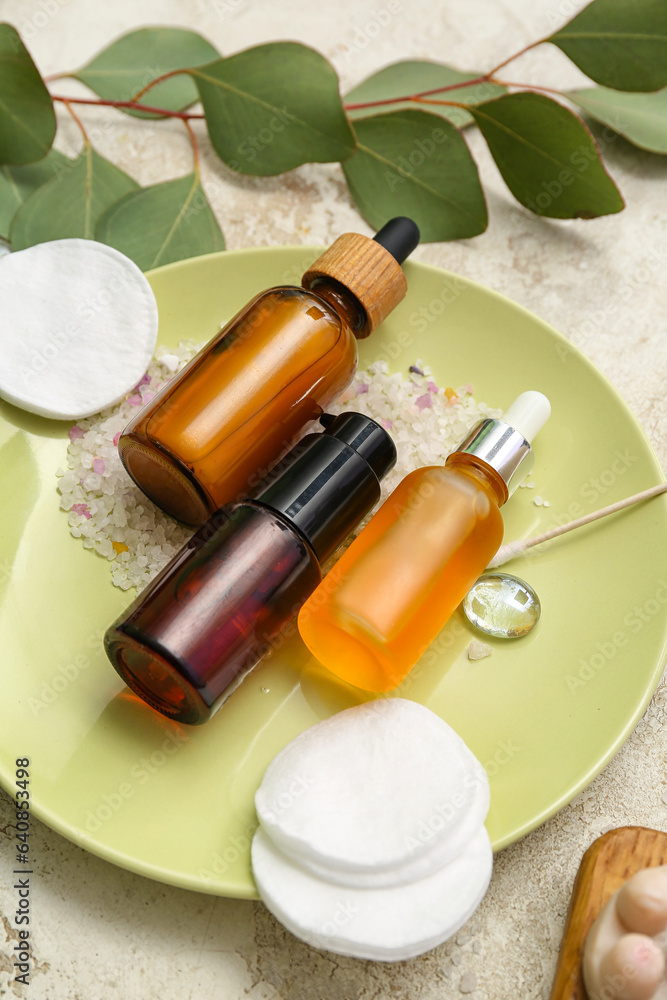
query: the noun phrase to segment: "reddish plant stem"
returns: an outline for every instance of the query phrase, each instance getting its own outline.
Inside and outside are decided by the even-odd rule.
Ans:
[[[365,108],[397,103],[404,101],[415,101],[435,94],[444,93],[448,91],[460,89],[484,82],[489,82],[489,75],[487,74],[465,81],[409,95],[399,97],[368,102],[344,104],[345,110],[357,110]]]
[[[493,79],[495,73],[501,68],[533,48],[549,40],[547,37],[531,43],[508,57],[486,73],[472,79],[409,95],[375,101],[344,104],[344,108],[348,111],[365,109],[371,107],[379,107],[407,101],[418,102],[433,95],[468,87],[483,83],[495,83],[506,86],[525,86],[506,83]],[[139,99],[147,92],[165,80],[189,71],[185,68],[170,71],[157,77],[141,89],[129,101],[119,101],[100,99],[68,98],[52,95],[52,99],[63,102],[124,108],[181,119],[186,122],[190,119],[205,119],[205,114],[172,111],[138,103]],[[70,74],[60,73],[44,78],[49,81],[67,78]],[[556,93],[560,92],[531,84],[529,89],[538,89]]]
[[[562,91],[549,87],[533,84],[522,84],[506,81],[499,80],[493,77],[489,82],[502,86],[519,88],[523,90],[535,90],[542,91],[559,96],[564,96]],[[431,105],[453,106],[465,109],[471,105],[459,102],[416,97],[412,99],[415,103]]]
[[[502,86],[518,88],[524,90],[535,90],[542,91],[560,96],[565,96],[562,91],[558,90],[558,89],[536,84],[527,84],[500,80],[494,78],[493,82]]]
[[[187,69],[183,68],[170,71],[157,77],[148,83],[131,98],[131,102],[134,103],[138,101],[144,94],[157,85],[167,79],[171,78],[176,75],[187,73]]]
[[[437,94],[457,89],[461,89],[483,83],[502,83],[494,79],[494,74],[501,68],[533,48],[549,39],[545,38],[531,43],[516,53],[508,57],[486,73],[474,78],[467,80],[411,95],[376,101],[349,104],[345,105],[345,110],[358,110],[369,107],[379,106],[413,100],[417,100]]]
[[[415,98],[414,101],[417,104],[435,105],[442,106],[457,107],[466,110],[470,105],[460,102],[423,98]]]
[[[69,99],[68,99],[63,102],[72,117],[81,131],[84,139],[85,144],[89,146],[90,142],[88,135],[84,126],[78,116],[71,107]]]
[[[491,69],[486,73],[487,78],[493,76],[497,71],[527,52],[541,44],[542,44],[550,40],[548,36],[547,37],[540,39],[529,44],[516,53],[511,55]]]
[[[563,96],[563,92],[558,89],[536,84],[527,84],[508,81],[498,79],[490,73],[486,76],[441,88],[416,94],[378,101],[344,105],[346,110],[354,110],[409,101],[422,104],[431,104],[466,108],[468,104],[461,102],[429,99],[429,95],[467,87],[482,81],[500,86],[519,88],[525,90],[539,90],[559,96]]]
[[[194,163],[194,172],[198,175],[200,171],[199,149],[194,132],[188,121],[184,118],[183,123],[189,135],[189,138],[192,146]]]
[[[203,113],[196,113],[173,111],[150,106],[137,103],[133,101],[119,101],[100,99],[102,98],[92,99],[65,97],[58,95],[51,95],[52,100],[61,102],[67,105],[72,104],[107,106],[119,108],[128,108],[138,111],[142,111],[167,117],[179,118],[185,121],[192,119],[202,119],[205,117]]]
[[[466,108],[465,103],[442,100],[427,100],[434,95],[462,89],[483,83],[487,83],[530,90],[537,90],[562,96],[562,92],[554,88],[535,84],[522,84],[497,79],[494,75],[499,68],[546,40],[542,39],[529,45],[494,68],[487,73],[471,79],[413,94],[367,102],[348,103],[344,105],[346,111],[386,106],[410,101],[415,103],[434,104]],[[196,112],[174,111],[138,103],[137,98],[160,82],[184,71],[176,70],[155,79],[128,101],[119,101],[96,98],[92,99],[65,97],[58,95],[52,95],[52,100],[63,102],[68,106],[73,103],[77,104],[106,106],[136,110],[159,115],[166,118],[178,118],[186,123],[192,119],[205,119],[205,114]],[[49,79],[63,78],[67,74],[58,74]]]

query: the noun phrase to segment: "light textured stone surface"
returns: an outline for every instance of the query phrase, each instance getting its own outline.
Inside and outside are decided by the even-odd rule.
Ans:
[[[32,845],[39,872],[34,881],[32,930],[37,961],[30,988],[16,987],[9,975],[15,893],[10,889],[9,825],[12,814],[7,796],[0,794],[0,903],[6,934],[0,934],[0,996],[28,996],[33,1000],[186,1000],[202,996],[232,1000],[381,1000],[455,1000],[465,993],[472,1000],[536,999],[548,996],[574,874],[584,849],[606,829],[631,823],[666,829],[667,689],[662,683],[635,733],[599,778],[553,820],[497,857],[491,888],[479,910],[459,937],[424,957],[388,966],[319,954],[292,938],[260,904],[211,897],[163,886],[110,866],[35,822]],[[504,293],[547,320],[585,351],[613,382],[643,424],[664,465],[667,458],[667,341],[665,337],[667,221],[663,210],[667,160],[638,151],[619,138],[606,145],[605,158],[626,199],[628,208],[618,216],[574,223],[539,220],[511,199],[478,135],[470,135],[489,199],[489,231],[473,240],[419,247],[415,258],[457,271]],[[487,67],[551,30],[584,4],[575,0],[410,0],[372,39],[366,29],[386,0],[339,0],[329,7],[300,0],[114,0],[113,5],[84,0],[1,0],[0,15],[21,29],[43,73],[78,67],[112,38],[135,26],[160,23],[195,27],[227,53],[265,41],[289,37],[311,44],[334,62],[347,89],[375,69],[401,58],[434,58],[464,68]],[[310,165],[274,179],[233,177],[211,154],[201,125],[204,183],[231,248],[284,243],[327,243],[346,228],[369,231],[356,213],[337,165]],[[108,109],[81,110],[96,148],[145,184],[189,171],[191,149],[179,123],[136,122]],[[558,50],[546,46],[516,61],[506,78],[576,86],[582,78]],[[58,147],[72,155],[80,146],[79,132],[63,112],[60,117]],[[74,81],[62,81],[53,87],[61,94],[85,93]]]

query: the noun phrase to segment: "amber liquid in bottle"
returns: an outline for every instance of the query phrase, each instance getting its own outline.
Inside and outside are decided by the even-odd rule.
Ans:
[[[508,496],[506,484],[490,465],[464,453],[450,454],[444,467],[426,467],[410,473],[390,496],[304,605],[299,616],[299,631],[312,653],[330,670],[349,683],[373,691],[389,691],[398,685],[436,636],[499,547],[504,532],[500,508]]]
[[[272,288],[256,297],[132,420],[119,440],[119,453],[130,475],[158,506],[187,524],[200,525],[221,505],[247,496],[307,421],[318,418],[330,402],[351,382],[357,363],[356,336],[365,323],[365,312],[353,294],[333,279],[324,278],[311,290],[290,286]]]

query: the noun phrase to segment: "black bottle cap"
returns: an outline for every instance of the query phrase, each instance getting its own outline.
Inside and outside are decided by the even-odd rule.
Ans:
[[[386,431],[372,419],[356,411],[348,411],[336,416],[324,414],[320,421],[330,434],[349,445],[367,462],[379,480],[396,464],[396,451],[394,442]]]
[[[418,245],[420,240],[420,231],[415,222],[407,217],[395,217],[387,222],[376,234],[373,239],[391,253],[398,263],[402,264]]]
[[[323,432],[306,435],[259,485],[252,497],[255,501],[277,512],[291,522],[310,544],[321,563],[332,553],[377,501],[380,495],[380,480],[396,463],[396,449],[390,436],[380,425],[365,415],[350,411],[331,418],[327,416],[321,422],[328,424]]]

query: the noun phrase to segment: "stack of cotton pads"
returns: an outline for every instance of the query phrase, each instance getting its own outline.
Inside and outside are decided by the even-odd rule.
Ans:
[[[266,906],[293,934],[315,947],[363,959],[395,961],[417,956],[445,941],[469,919],[486,892],[492,873],[492,853],[484,822],[490,802],[487,774],[461,738],[442,720],[425,707],[401,698],[381,699],[348,709],[298,735],[269,765],[255,799],[260,825],[252,844],[253,872],[259,893]]]

